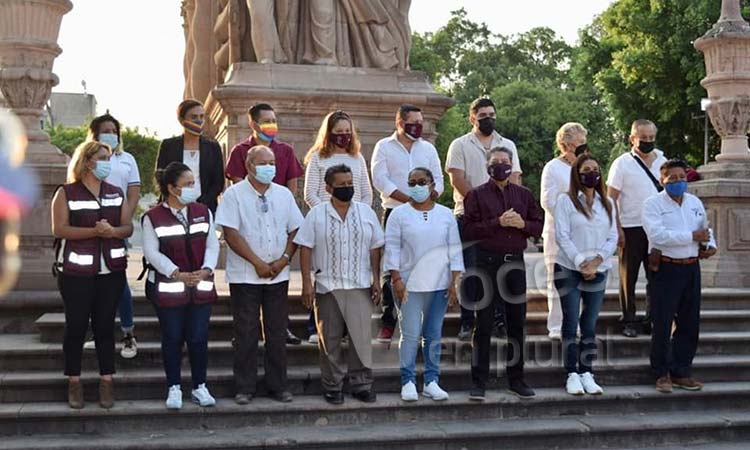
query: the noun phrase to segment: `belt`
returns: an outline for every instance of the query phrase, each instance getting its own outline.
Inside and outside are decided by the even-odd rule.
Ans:
[[[688,265],[693,264],[699,261],[699,258],[695,257],[679,259],[671,258],[664,256],[662,256],[660,261],[664,262],[681,265]]]

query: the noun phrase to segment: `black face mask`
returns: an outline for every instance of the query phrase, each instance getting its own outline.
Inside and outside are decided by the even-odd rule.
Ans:
[[[495,130],[496,119],[493,117],[486,117],[478,121],[478,128],[481,133],[486,136],[490,136]]]
[[[332,196],[340,201],[347,202],[351,201],[354,195],[354,186],[346,186],[344,187],[337,187],[333,188]]]
[[[655,142],[651,142],[641,141],[640,140],[638,148],[642,153],[647,154],[651,152],[655,149]]]
[[[587,142],[576,147],[575,152],[575,156],[577,157],[589,150],[589,148]]]

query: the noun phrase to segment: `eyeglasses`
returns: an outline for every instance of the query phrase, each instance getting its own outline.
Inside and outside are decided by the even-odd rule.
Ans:
[[[416,181],[411,180],[407,182],[409,187],[414,187],[418,185],[421,186],[426,186],[431,184],[432,182],[429,180],[425,179],[421,179]]]
[[[268,213],[269,209],[269,206],[268,201],[265,195],[260,195],[259,198],[260,198],[262,202],[261,207],[261,211],[264,213]]]

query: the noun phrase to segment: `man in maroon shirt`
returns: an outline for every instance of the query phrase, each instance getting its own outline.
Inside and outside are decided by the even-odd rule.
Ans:
[[[247,172],[245,166],[246,157],[249,149],[257,145],[264,145],[270,147],[276,157],[276,175],[272,182],[287,187],[295,195],[297,191],[298,179],[304,174],[304,170],[295,155],[294,149],[287,143],[277,140],[278,127],[274,109],[269,104],[259,103],[249,109],[248,114],[249,125],[253,132],[252,136],[232,148],[225,170],[225,176],[234,183],[241,181],[246,178]]]
[[[274,183],[287,187],[292,193],[296,195],[298,184],[298,179],[304,174],[304,170],[295,155],[294,149],[288,144],[276,139],[278,128],[275,112],[271,105],[264,103],[259,103],[250,108],[248,112],[249,127],[253,130],[253,135],[246,140],[234,146],[230,153],[224,175],[234,183],[242,182],[247,177],[246,161],[248,150],[257,145],[263,145],[271,148],[275,156],[276,176],[272,179]],[[287,329],[287,344],[297,345],[301,343],[301,339]]]
[[[534,397],[534,391],[527,386],[523,378],[526,310],[526,278],[523,254],[529,237],[540,237],[543,225],[543,218],[541,210],[531,192],[525,187],[510,183],[513,153],[505,148],[495,147],[487,153],[487,164],[490,180],[469,192],[464,200],[464,222],[466,239],[476,244],[475,265],[482,279],[482,288],[476,290],[475,298],[462,299],[462,306],[475,312],[475,327],[473,335],[472,370],[472,387],[469,399],[483,401],[488,381],[492,332],[496,302],[504,303],[508,344],[506,367],[509,391],[522,398]]]

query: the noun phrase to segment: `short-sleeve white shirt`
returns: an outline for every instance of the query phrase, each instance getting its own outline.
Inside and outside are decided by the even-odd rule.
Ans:
[[[105,181],[120,188],[127,200],[128,186],[139,186],[141,182],[139,171],[136,160],[130,153],[123,151],[124,152],[112,154],[110,160],[112,164],[112,169],[110,174]]]
[[[632,151],[619,156],[612,164],[606,184],[620,192],[617,202],[621,225],[624,228],[641,227],[643,206],[646,199],[658,192],[652,181],[634,158],[636,154]],[[653,151],[657,156],[649,168],[656,180],[660,180],[660,168],[667,160],[662,151],[657,149]]]

